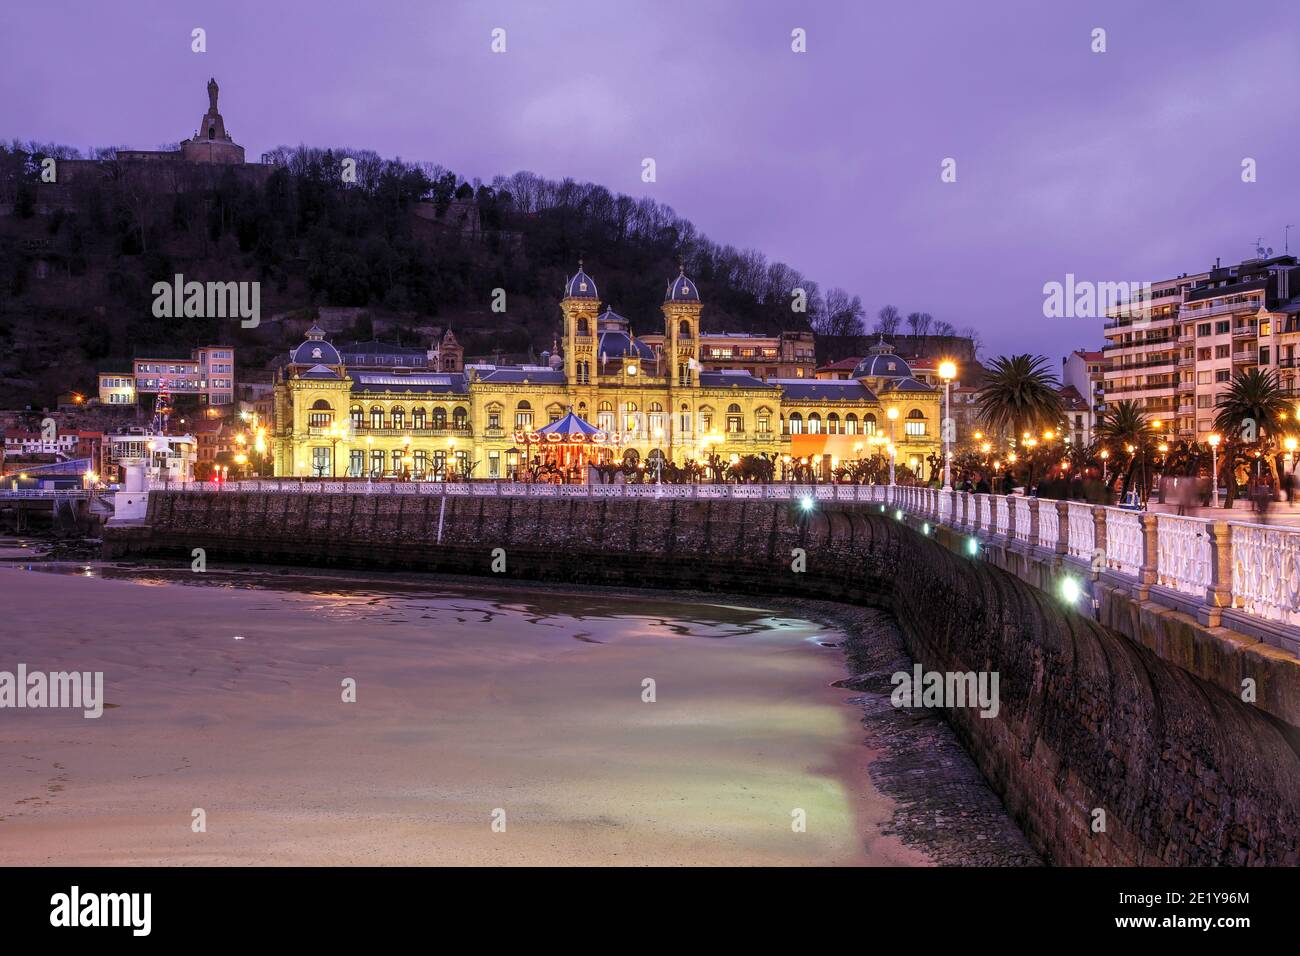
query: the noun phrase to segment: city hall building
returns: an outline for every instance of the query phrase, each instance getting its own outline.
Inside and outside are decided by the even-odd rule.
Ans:
[[[892,439],[898,462],[929,472],[928,458],[938,453],[942,393],[914,377],[908,364],[882,340],[846,380],[759,378],[744,369],[707,370],[701,354],[701,302],[694,282],[682,272],[668,282],[662,307],[662,334],[648,342],[634,336],[628,319],[601,305],[595,282],[580,266],[563,291],[563,347],[537,365],[462,364],[460,348],[449,331],[421,363],[395,347],[389,355],[379,343],[337,348],[314,326],[280,371],[275,387],[274,471],[277,476],[414,479],[523,478],[540,470],[549,480],[588,482],[593,464],[618,462],[645,467],[652,477],[660,464],[764,454],[781,459],[806,460],[825,478],[839,462],[886,452]]]

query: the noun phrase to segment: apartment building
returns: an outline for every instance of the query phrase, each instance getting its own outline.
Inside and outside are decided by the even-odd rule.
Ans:
[[[1164,433],[1187,439],[1205,440],[1212,431],[1215,409],[1234,376],[1252,367],[1276,369],[1283,386],[1296,396],[1299,384],[1297,349],[1300,345],[1300,270],[1293,255],[1249,259],[1227,267],[1217,261],[1211,270],[1154,283],[1138,309],[1116,309],[1105,329],[1104,399],[1109,402],[1127,399],[1139,401],[1148,417],[1165,423]]]
[[[1177,420],[1180,407],[1194,403],[1194,375],[1191,387],[1183,388],[1181,376],[1191,366],[1183,360],[1180,317],[1184,295],[1209,276],[1207,272],[1154,282],[1140,300],[1110,308],[1104,332],[1107,342],[1103,349],[1104,398],[1107,405],[1122,400],[1137,401],[1149,418],[1167,423]]]
[[[1072,440],[1083,445],[1091,444],[1096,427],[1105,411],[1105,370],[1107,366],[1106,352],[1099,350],[1086,350],[1078,349],[1062,359],[1061,390],[1064,396],[1067,390],[1072,390],[1069,400],[1071,408],[1068,418]],[[1073,396],[1076,395],[1083,404],[1079,407]]]
[[[1297,307],[1291,291],[1300,288],[1296,257],[1284,256],[1242,261],[1236,266],[1217,266],[1184,294],[1180,318],[1180,400],[1177,423],[1178,437],[1204,439],[1213,431],[1215,408],[1234,376],[1255,366],[1276,370],[1285,387],[1294,388],[1295,351],[1300,335],[1286,332],[1290,310]]]
[[[235,399],[235,369],[234,349],[228,346],[208,346],[195,349],[189,358],[135,358],[130,372],[105,371],[98,374],[99,397],[101,404],[114,405],[135,404],[139,396],[154,394],[165,388],[174,396],[195,395],[204,404],[215,406],[232,405]]]

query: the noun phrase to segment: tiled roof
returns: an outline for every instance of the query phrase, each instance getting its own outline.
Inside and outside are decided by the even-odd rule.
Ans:
[[[746,372],[737,370],[738,371],[700,371],[700,387],[711,388],[725,388],[729,387],[748,388],[768,388],[773,387],[768,383],[764,382]]]
[[[782,388],[783,397],[790,400],[807,401],[858,401],[872,402],[877,401],[877,396],[867,386],[856,380],[814,380],[782,379],[769,382]]]
[[[466,393],[465,377],[458,373],[428,374],[415,373],[404,375],[395,374],[358,372],[354,374],[353,391],[370,392],[419,392],[442,393]]]

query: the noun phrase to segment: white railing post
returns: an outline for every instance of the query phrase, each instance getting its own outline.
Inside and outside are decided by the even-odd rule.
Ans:
[[[1056,518],[1058,525],[1058,539],[1054,550],[1057,555],[1064,555],[1068,553],[1069,547],[1069,501],[1059,499],[1056,503],[1057,513]]]
[[[1095,580],[1106,567],[1106,561],[1105,557],[1107,544],[1106,508],[1102,506],[1094,506],[1093,513],[1095,523],[1093,553],[1087,557]],[[1102,558],[1101,562],[1096,559],[1099,553]]]
[[[1157,580],[1159,558],[1157,513],[1144,511],[1141,515],[1142,529],[1142,557],[1138,575],[1138,586],[1136,595],[1138,599],[1144,601],[1149,599],[1151,585]]]
[[[1207,522],[1206,531],[1209,537],[1210,553],[1210,582],[1206,590],[1203,603],[1197,613],[1198,622],[1204,625],[1215,627],[1222,625],[1222,608],[1232,606],[1233,555],[1230,525],[1224,521]]]
[[[1006,539],[1009,547],[1014,540],[1016,536],[1017,517],[1014,496],[1009,495],[1005,498],[1006,502],[1008,522],[1006,532]]]

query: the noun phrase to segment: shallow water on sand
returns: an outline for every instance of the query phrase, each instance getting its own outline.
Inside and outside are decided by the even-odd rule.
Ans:
[[[0,669],[103,671],[107,708],[98,720],[70,710],[0,710],[0,864],[925,864],[925,856],[884,834],[894,806],[870,784],[859,708],[833,682],[846,674],[835,630],[764,607],[637,593],[497,587],[430,578],[350,577],[256,569],[229,573],[91,565],[0,565],[7,624],[0,632]],[[206,833],[191,829],[196,808],[205,811]],[[342,700],[346,681],[355,681],[355,703]]]

